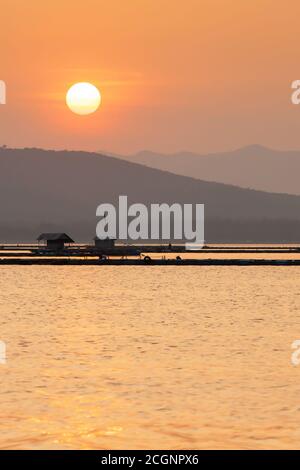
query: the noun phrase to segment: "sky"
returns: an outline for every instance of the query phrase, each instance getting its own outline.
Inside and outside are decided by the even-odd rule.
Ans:
[[[16,147],[37,147],[61,149],[78,149],[127,154],[146,149],[158,152],[170,153],[184,150],[202,153],[228,150],[251,144],[262,144],[273,148],[288,149],[300,148],[300,107],[291,103],[291,83],[300,78],[299,27],[300,3],[295,0],[158,0],[52,0],[48,3],[37,0],[0,0],[0,79],[7,83],[7,104],[0,107],[0,144]],[[64,102],[69,86],[80,81],[89,81],[100,89],[103,103],[97,112],[88,116],[79,116],[71,112]]]

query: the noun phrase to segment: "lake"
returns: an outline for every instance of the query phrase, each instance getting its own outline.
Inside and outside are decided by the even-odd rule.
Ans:
[[[0,340],[6,342],[7,352],[6,364],[0,365],[1,382],[0,395],[0,449],[141,449],[300,448],[300,368],[291,364],[292,342],[300,337],[300,267],[135,267],[1,266],[0,271]]]

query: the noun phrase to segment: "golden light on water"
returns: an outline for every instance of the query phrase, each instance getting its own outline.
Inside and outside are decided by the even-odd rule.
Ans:
[[[66,102],[70,110],[75,113],[81,115],[88,115],[94,113],[99,107],[101,103],[101,96],[100,92],[93,84],[85,82],[81,82],[73,85],[68,91],[66,97]]]

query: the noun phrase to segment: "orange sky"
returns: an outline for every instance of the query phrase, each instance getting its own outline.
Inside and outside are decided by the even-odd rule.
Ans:
[[[185,150],[200,152],[224,150],[248,144],[259,143],[278,148],[300,148],[300,106],[291,105],[291,81],[300,79],[299,42],[300,3],[296,0],[158,0],[53,0],[46,2],[39,0],[0,0],[1,27],[0,32],[0,79],[7,81],[7,106],[0,106],[0,143],[12,146],[36,146],[50,148],[70,148],[129,153],[144,149],[166,152]],[[65,106],[65,94],[69,86],[77,81],[90,81],[100,88],[102,95],[102,107],[94,115],[82,117],[72,114]]]

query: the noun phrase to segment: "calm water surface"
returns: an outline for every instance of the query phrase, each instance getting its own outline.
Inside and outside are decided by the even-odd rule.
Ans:
[[[17,267],[1,266],[0,271],[0,339],[7,343],[7,365],[0,365],[0,448],[7,449],[78,449],[233,448],[300,448],[300,367],[291,366],[291,343],[300,337],[300,267],[43,267],[39,266]]]

